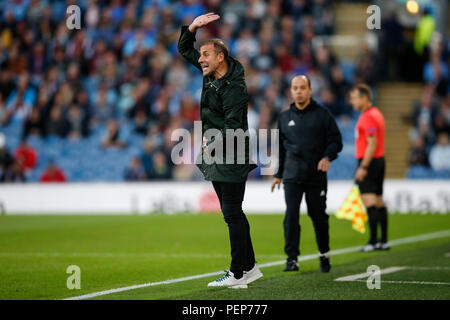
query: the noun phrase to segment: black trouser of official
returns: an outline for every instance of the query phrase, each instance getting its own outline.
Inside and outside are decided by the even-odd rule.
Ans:
[[[308,215],[312,220],[315,232],[317,245],[320,253],[325,253],[329,251],[329,217],[326,212],[327,181],[325,177],[312,182],[299,183],[293,182],[284,182],[285,197],[286,205],[286,212],[284,221],[285,252],[290,260],[296,261],[300,253],[299,247],[300,245],[300,236],[301,228],[299,222],[300,205],[304,193],[305,195]]]
[[[242,209],[242,204],[245,191],[245,182],[240,182],[236,183],[232,182],[221,182],[213,181],[213,186],[220,202],[221,208],[225,221],[228,224],[232,261],[231,259],[230,271],[239,277],[242,275],[243,271],[248,271],[252,269],[255,264],[255,258],[250,233],[250,229],[248,221]]]

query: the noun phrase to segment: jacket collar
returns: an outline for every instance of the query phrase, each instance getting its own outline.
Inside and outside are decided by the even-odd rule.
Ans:
[[[222,77],[218,79],[214,79],[214,77],[210,76],[206,77],[207,82],[206,82],[208,86],[214,87],[217,92],[222,86],[230,84],[231,81],[239,77],[240,76],[244,77],[244,69],[242,65],[235,59],[231,57],[227,58],[228,69],[226,73],[226,74]]]
[[[296,107],[295,102],[294,102],[290,105],[290,109],[295,112],[302,113],[304,113],[316,108],[318,105],[318,104],[312,97],[310,100],[310,103],[305,109],[301,110]]]

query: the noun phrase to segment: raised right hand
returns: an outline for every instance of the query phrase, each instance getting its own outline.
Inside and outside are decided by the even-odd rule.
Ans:
[[[189,29],[191,32],[195,32],[197,29],[207,25],[208,24],[221,18],[220,17],[220,16],[216,14],[212,13],[209,13],[202,15],[195,18],[193,22],[190,24]]]

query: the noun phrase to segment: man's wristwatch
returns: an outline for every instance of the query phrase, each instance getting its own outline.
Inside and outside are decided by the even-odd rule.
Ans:
[[[368,170],[368,166],[360,166],[361,169]]]

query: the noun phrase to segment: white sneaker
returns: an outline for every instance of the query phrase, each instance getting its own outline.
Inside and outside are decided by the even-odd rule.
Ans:
[[[256,263],[252,269],[248,271],[244,271],[243,277],[245,278],[247,284],[248,284],[261,278],[263,275]]]
[[[363,252],[368,252],[373,251],[375,250],[375,246],[372,244],[367,244],[361,248],[360,251]]]
[[[248,288],[247,283],[247,282],[244,276],[239,279],[236,279],[231,271],[225,270],[226,274],[223,276],[208,284],[208,287],[227,287],[235,289],[243,289]]]
[[[390,249],[390,245],[387,243],[381,243],[379,250],[388,250]]]

